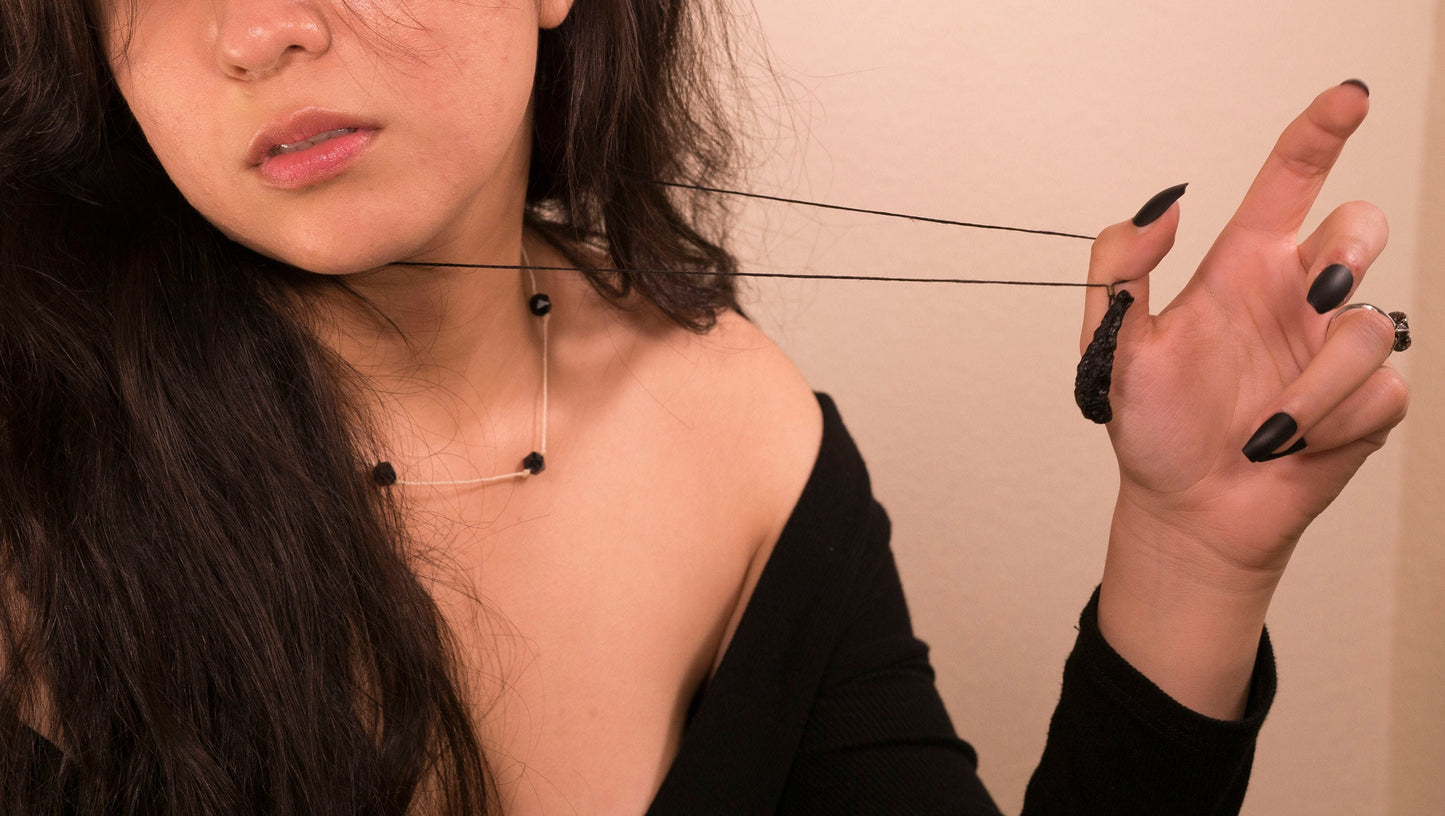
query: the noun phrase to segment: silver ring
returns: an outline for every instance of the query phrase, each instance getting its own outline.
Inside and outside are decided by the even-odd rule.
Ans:
[[[1388,312],[1372,304],[1364,303],[1352,303],[1338,310],[1331,317],[1328,326],[1336,319],[1346,312],[1355,309],[1368,309],[1391,321],[1394,328],[1395,339],[1391,350],[1401,353],[1410,347],[1412,340],[1407,315],[1401,311]]]

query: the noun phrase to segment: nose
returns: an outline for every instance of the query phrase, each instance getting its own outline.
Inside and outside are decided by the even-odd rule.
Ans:
[[[261,79],[278,73],[289,64],[315,58],[327,52],[331,46],[331,30],[326,16],[315,0],[215,0],[216,17],[215,52],[221,70],[233,78],[249,80]]]

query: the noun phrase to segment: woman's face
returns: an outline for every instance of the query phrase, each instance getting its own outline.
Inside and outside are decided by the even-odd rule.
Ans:
[[[202,0],[104,0],[111,65],[122,93],[169,176],[193,206],[230,237],[265,254],[312,271],[344,274],[407,259],[467,261],[486,254],[517,229],[524,194],[530,143],[530,99],[538,28],[558,25],[571,7],[568,0]]]

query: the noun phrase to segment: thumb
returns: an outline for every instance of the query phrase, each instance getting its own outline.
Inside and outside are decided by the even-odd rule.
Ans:
[[[1179,219],[1179,208],[1173,205],[1183,195],[1187,185],[1182,184],[1162,191],[1149,200],[1131,220],[1112,225],[1101,232],[1093,244],[1087,281],[1092,284],[1115,284],[1115,290],[1128,290],[1135,300],[1135,304],[1126,315],[1120,333],[1122,337],[1137,330],[1150,319],[1148,276],[1173,246]],[[1080,346],[1081,353],[1089,344],[1109,305],[1109,291],[1098,286],[1087,290]]]

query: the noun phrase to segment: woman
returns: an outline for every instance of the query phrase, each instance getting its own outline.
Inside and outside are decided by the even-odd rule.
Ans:
[[[20,812],[270,813],[835,812],[991,812],[969,748],[953,736],[902,603],[882,517],[836,412],[736,310],[715,203],[652,182],[709,182],[725,171],[731,147],[704,78],[698,11],[680,3],[539,0],[495,7],[436,0],[349,5],[329,0],[3,0],[0,263],[4,276],[3,656],[0,792]],[[1405,412],[1404,385],[1384,361],[1395,338],[1391,320],[1357,309],[1330,321],[1385,243],[1384,219],[1365,205],[1340,208],[1302,245],[1292,239],[1326,172],[1368,105],[1361,85],[1326,90],[1287,132],[1196,279],[1163,315],[1148,317],[1147,274],[1170,247],[1178,190],[1098,238],[1089,280],[1121,285],[1137,299],[1120,329],[1111,431],[1124,476],[1100,592],[1086,608],[1048,748],[1030,790],[1030,812],[1225,812],[1238,807],[1273,678],[1262,619],[1294,542]],[[724,273],[694,277],[558,270],[575,266]],[[1100,289],[1087,305],[1086,338],[1106,313]]]

